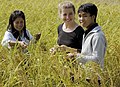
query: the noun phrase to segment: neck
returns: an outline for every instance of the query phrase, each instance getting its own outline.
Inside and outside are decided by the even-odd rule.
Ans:
[[[22,35],[22,32],[24,31],[19,31],[19,35]]]
[[[91,24],[87,26],[87,30],[88,29],[93,25],[96,24],[94,23],[96,22],[92,23]]]
[[[68,24],[64,23],[64,27],[67,29],[71,29],[71,30],[75,28],[78,24],[75,22],[70,23],[72,24]]]

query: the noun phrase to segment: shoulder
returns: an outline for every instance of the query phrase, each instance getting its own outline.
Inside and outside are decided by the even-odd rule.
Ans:
[[[26,32],[30,32],[27,28],[26,31]]]
[[[106,42],[106,38],[104,34],[100,29],[99,31],[94,33],[93,38],[94,41],[99,41]]]
[[[84,32],[84,29],[80,26],[79,26],[75,29],[82,32]]]
[[[7,31],[5,31],[5,35],[10,35],[8,36],[13,35],[11,32]]]
[[[84,30],[81,26],[77,26],[79,27],[76,27],[75,32],[78,33],[84,34]]]
[[[27,28],[26,30],[26,33],[29,34],[30,34],[30,32]]]
[[[59,25],[58,28],[58,33],[62,30],[63,24],[63,23]]]
[[[63,23],[59,25],[58,28],[59,29],[61,29],[63,25]]]
[[[101,26],[97,26],[96,28],[95,26],[94,33],[95,31],[94,35],[99,37],[104,36],[104,34],[102,30],[101,31]]]

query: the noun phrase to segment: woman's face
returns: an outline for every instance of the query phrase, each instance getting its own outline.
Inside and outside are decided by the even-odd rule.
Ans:
[[[18,17],[18,19],[17,17],[13,23],[15,29],[19,31],[21,31],[23,29],[24,25],[24,19],[20,17]]]
[[[66,24],[73,22],[75,18],[75,14],[73,10],[73,8],[65,8],[67,9],[62,9],[61,14],[60,13],[61,19],[65,22],[63,23],[68,23]]]

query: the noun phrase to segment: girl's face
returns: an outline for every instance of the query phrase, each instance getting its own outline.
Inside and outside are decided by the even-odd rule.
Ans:
[[[90,16],[90,14],[85,12],[82,12],[78,13],[78,19],[81,25],[82,26],[86,28],[89,28],[93,23],[94,25],[94,21],[95,17],[94,15],[92,16]]]
[[[73,8],[64,8],[66,9],[62,9],[61,12],[60,16],[61,18],[64,22],[65,23],[69,24],[73,22],[75,18],[75,14],[73,10]]]
[[[18,19],[17,17],[13,23],[15,29],[19,31],[21,31],[23,29],[24,25],[24,19],[20,17],[18,17]]]

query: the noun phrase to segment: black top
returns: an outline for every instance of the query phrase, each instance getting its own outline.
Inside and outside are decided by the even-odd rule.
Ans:
[[[58,26],[58,42],[57,40],[58,45],[65,45],[69,47],[77,49],[81,49],[82,47],[82,40],[84,32],[83,28],[80,26],[79,26],[72,32],[64,32],[62,28],[63,24],[62,24]]]
[[[85,31],[85,36],[93,29],[97,26],[98,26],[98,23],[96,23],[92,25]]]

